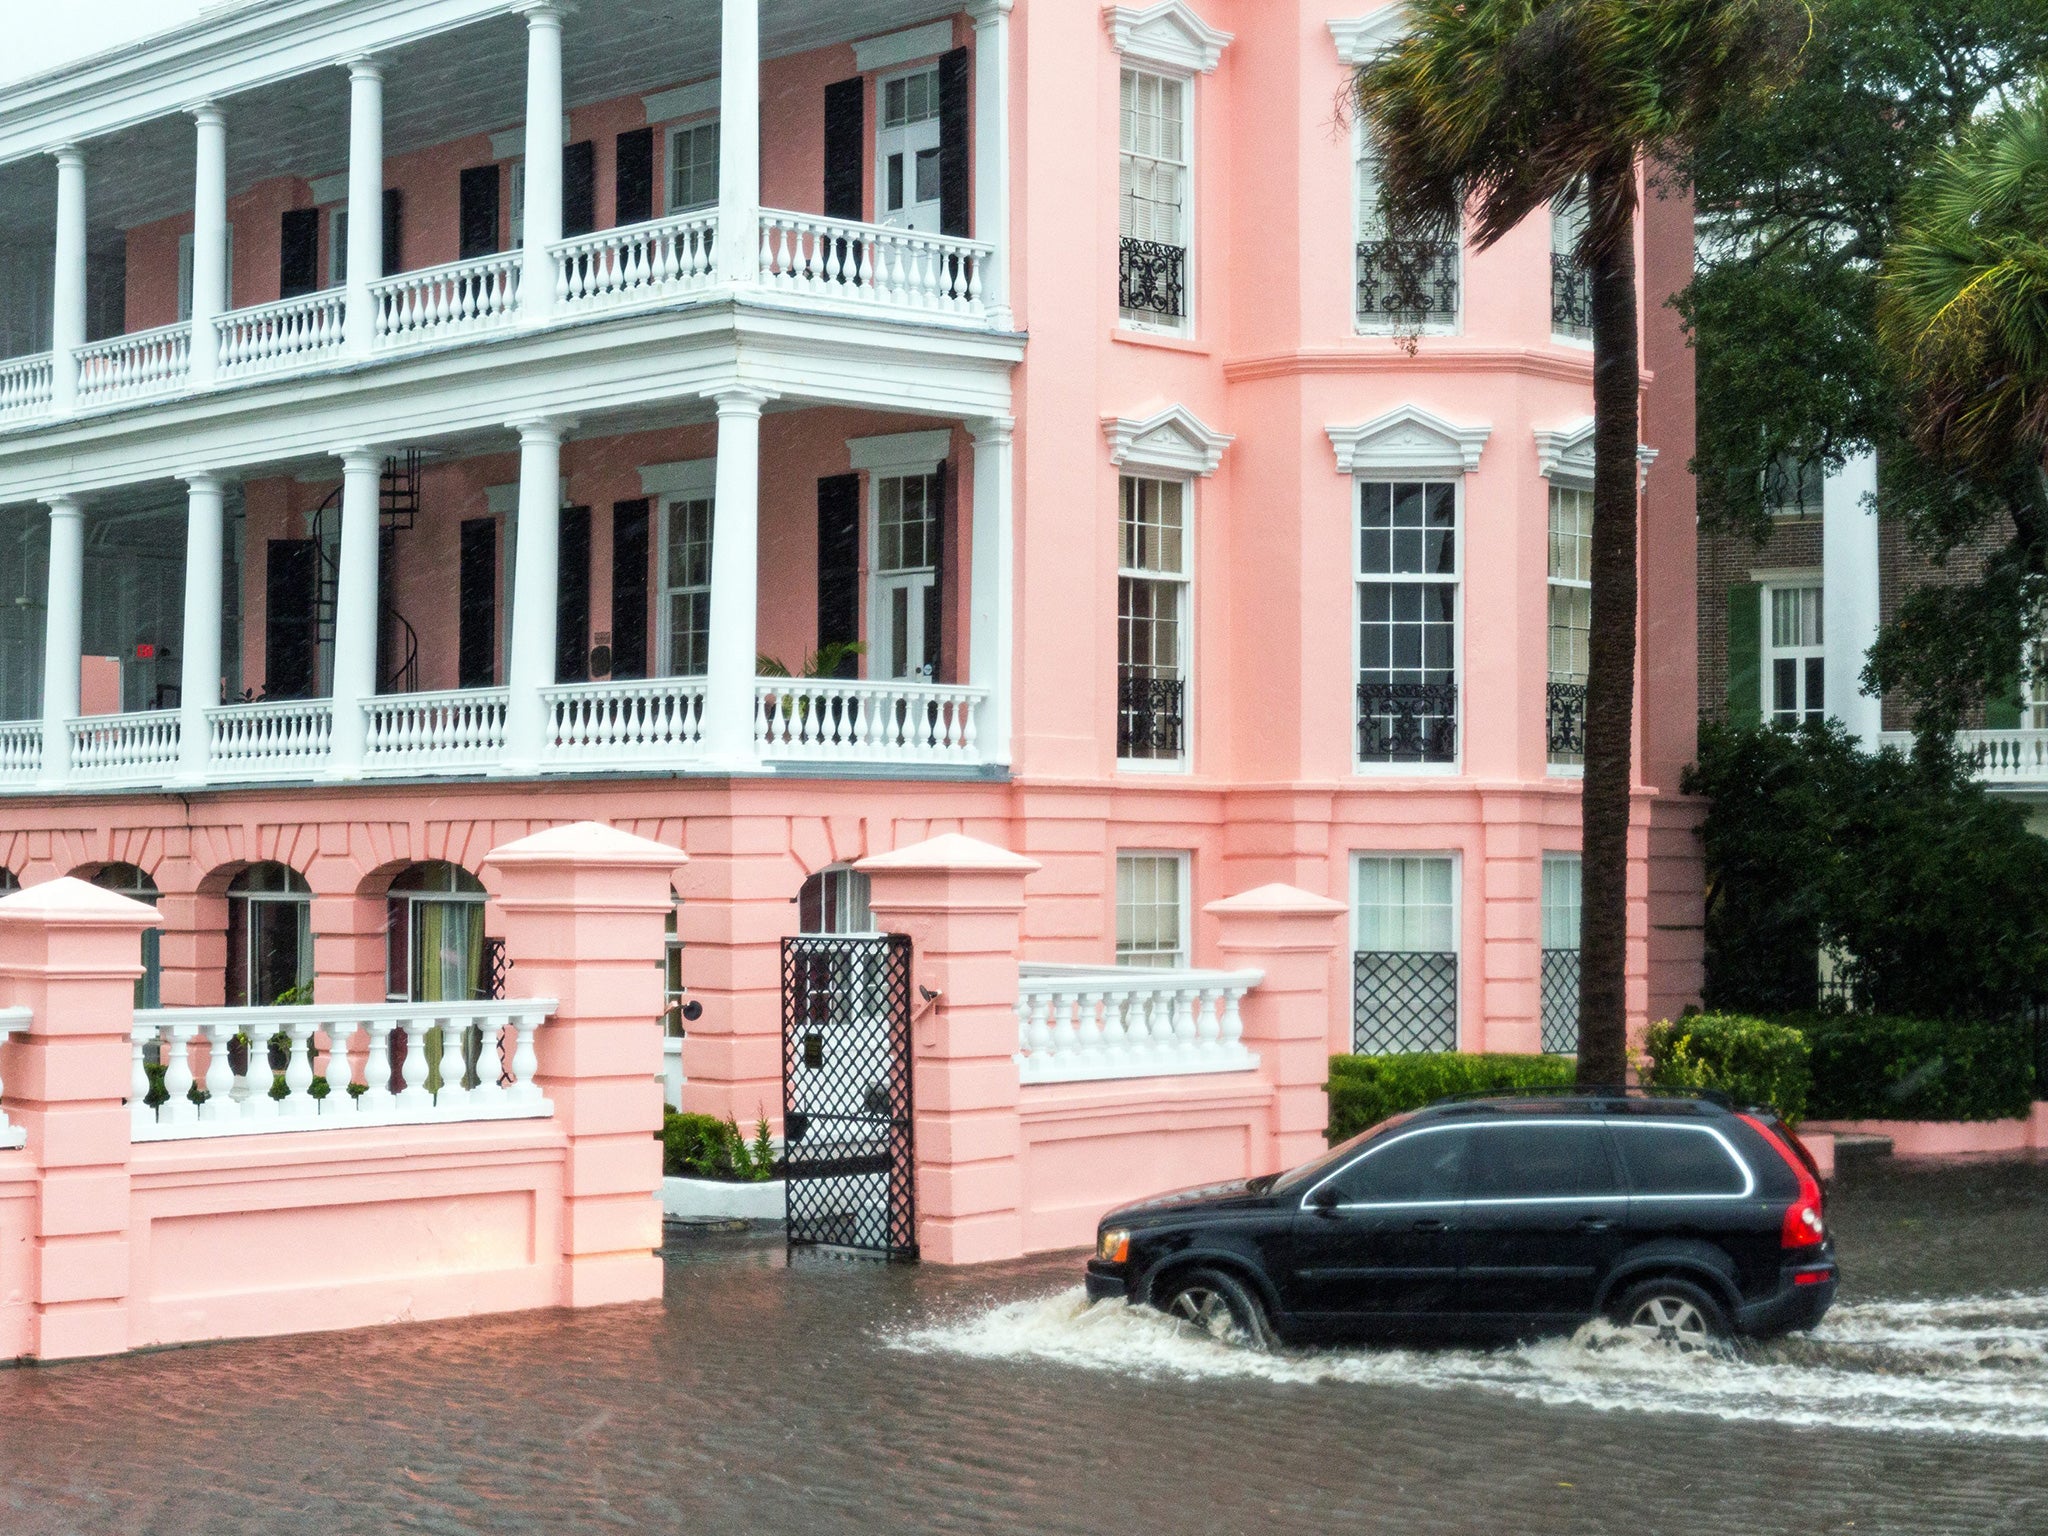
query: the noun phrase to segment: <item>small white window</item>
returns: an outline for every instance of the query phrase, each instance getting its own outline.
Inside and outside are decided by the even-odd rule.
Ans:
[[[1354,1048],[1361,1054],[1400,1054],[1455,1051],[1458,1042],[1459,972],[1456,861],[1443,855],[1361,855],[1355,864]]]
[[[799,932],[805,935],[823,936],[867,934],[873,931],[869,877],[849,867],[834,866],[810,877],[801,888],[799,896]]]
[[[880,104],[876,166],[877,185],[875,203],[879,222],[886,226],[938,234],[942,225],[940,76],[935,67],[880,82],[878,89]]]
[[[669,129],[667,140],[667,210],[672,215],[716,207],[720,194],[721,130],[719,120],[711,119]]]
[[[711,568],[715,504],[709,495],[675,499],[665,504],[662,535],[662,620],[667,676],[700,677],[707,673],[711,592]]]
[[[191,320],[193,305],[194,281],[194,257],[195,235],[189,232],[180,236],[178,251],[178,322]],[[234,262],[234,228],[229,224],[226,233],[226,272],[228,292],[224,307],[232,309],[233,305],[232,297]]]
[[[1794,455],[1787,454],[1774,459],[1764,472],[1763,497],[1766,509],[1774,516],[1793,518],[1821,517],[1824,510],[1824,489],[1827,476],[1825,464],[1817,459],[1803,460]]]
[[[509,179],[509,249],[516,250],[523,247],[525,207],[525,166],[522,159],[511,164]]]
[[[1189,953],[1188,918],[1189,855],[1184,852],[1119,852],[1116,868],[1116,959],[1119,966],[1171,969],[1186,968]]]
[[[330,211],[328,218],[328,262],[330,287],[343,287],[347,280],[348,210],[344,207],[338,207]]]
[[[1819,584],[1767,587],[1764,683],[1766,716],[1774,723],[1792,725],[1825,719],[1825,659],[1822,613],[1823,589]]]
[[[1126,323],[1183,329],[1189,316],[1188,293],[1190,154],[1188,108],[1191,84],[1185,80],[1127,67],[1121,74],[1120,151],[1120,310]]]
[[[938,673],[942,632],[939,577],[943,475],[934,472],[903,475],[876,474],[872,481],[874,520],[874,588],[870,614],[870,675],[877,678],[932,680]]]
[[[1124,476],[1120,482],[1119,622],[1119,759],[1127,762],[1179,763],[1186,753],[1187,656],[1190,608],[1190,535],[1187,513],[1191,487],[1180,481]]]
[[[1551,765],[1574,765],[1583,763],[1585,690],[1589,661],[1593,495],[1590,490],[1554,485],[1550,488],[1548,616],[1549,632],[1547,745]]]

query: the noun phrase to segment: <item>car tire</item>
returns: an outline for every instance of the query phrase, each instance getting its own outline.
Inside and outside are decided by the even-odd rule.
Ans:
[[[1637,1338],[1685,1353],[1723,1349],[1733,1334],[1724,1305],[1698,1283],[1676,1276],[1663,1276],[1642,1281],[1630,1286],[1610,1309],[1612,1320]]]
[[[1251,1287],[1227,1271],[1200,1267],[1175,1276],[1165,1285],[1156,1305],[1183,1329],[1220,1343],[1257,1352],[1271,1350],[1276,1340],[1263,1304]]]

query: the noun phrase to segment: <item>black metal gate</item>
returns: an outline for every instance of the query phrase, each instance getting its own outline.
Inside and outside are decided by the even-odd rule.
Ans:
[[[788,1240],[792,1246],[829,1247],[903,1260],[916,1260],[910,1008],[910,940],[903,936],[804,936],[783,940],[783,1064]]]

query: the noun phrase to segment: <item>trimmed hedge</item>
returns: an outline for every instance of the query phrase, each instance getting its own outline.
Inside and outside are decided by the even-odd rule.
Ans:
[[[2025,1024],[2009,1021],[1924,1020],[1872,1014],[1845,1013],[1787,1018],[1811,1044],[1813,1085],[1809,1112],[1816,1118],[1847,1120],[1985,1121],[2025,1117],[2030,1111],[2036,1089],[2033,1033]]]
[[[1812,1084],[1808,1038],[1797,1028],[1763,1019],[1731,1014],[1695,1014],[1653,1025],[1648,1032],[1642,1079],[1645,1086],[1669,1090],[1717,1090],[1743,1106],[1768,1105],[1792,1125],[1806,1115]]]
[[[1571,1057],[1498,1054],[1417,1054],[1388,1056],[1341,1056],[1332,1058],[1326,1091],[1329,1096],[1329,1142],[1334,1145],[1393,1115],[1421,1107],[1452,1094],[1570,1086],[1575,1079],[1576,1065]]]

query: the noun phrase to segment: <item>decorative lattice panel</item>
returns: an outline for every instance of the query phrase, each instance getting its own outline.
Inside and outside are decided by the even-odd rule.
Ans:
[[[1355,957],[1354,1047],[1360,1054],[1379,1055],[1450,1052],[1457,1048],[1458,958],[1455,953],[1405,952],[1359,952]]]

